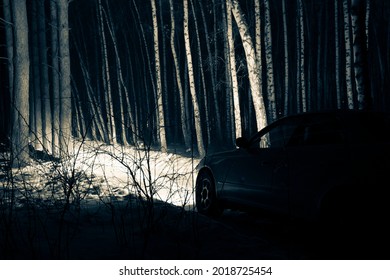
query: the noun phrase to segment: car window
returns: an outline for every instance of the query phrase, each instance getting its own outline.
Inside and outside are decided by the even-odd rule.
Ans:
[[[286,123],[281,123],[281,124],[274,127],[264,134],[259,138],[254,141],[252,147],[255,148],[280,148],[286,146],[293,133],[297,126],[294,122],[284,122]]]
[[[318,115],[309,120],[303,125],[298,129],[295,132],[289,143],[290,146],[311,145],[325,145],[340,144],[344,142],[345,136],[340,124],[340,122],[337,118],[324,115]]]

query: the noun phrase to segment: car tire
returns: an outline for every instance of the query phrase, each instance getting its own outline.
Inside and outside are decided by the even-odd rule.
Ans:
[[[196,207],[198,212],[205,215],[210,216],[217,216],[222,215],[223,209],[218,201],[216,194],[215,183],[213,178],[210,172],[204,170],[199,172],[196,183]]]

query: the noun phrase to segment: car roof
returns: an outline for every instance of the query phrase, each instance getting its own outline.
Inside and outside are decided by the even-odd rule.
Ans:
[[[389,116],[390,118],[390,114],[389,112],[379,111],[357,110],[346,110],[340,109],[338,110],[325,110],[317,111],[305,112],[294,114],[288,115],[275,120],[275,122],[278,122],[285,119],[298,118],[308,118],[318,116],[322,116],[326,115],[338,117],[343,118],[347,118],[359,116],[378,116],[380,115],[385,116]]]

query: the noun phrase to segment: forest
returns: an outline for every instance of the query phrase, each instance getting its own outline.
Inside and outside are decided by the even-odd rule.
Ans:
[[[11,148],[16,165],[26,163],[31,149],[58,157],[69,148],[67,143],[73,138],[95,140],[110,144],[146,146],[163,151],[175,151],[201,157],[211,151],[234,147],[236,138],[242,135],[248,136],[280,117],[302,112],[335,109],[347,109],[388,111],[390,107],[389,85],[390,65],[390,2],[384,0],[113,0],[1,0],[0,5],[0,126],[2,146]]]

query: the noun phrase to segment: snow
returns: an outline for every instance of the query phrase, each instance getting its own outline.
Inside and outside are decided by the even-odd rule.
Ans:
[[[17,187],[20,197],[33,197],[37,200],[45,202],[64,199],[67,190],[71,189],[72,193],[71,199],[82,204],[93,204],[101,201],[122,200],[130,195],[141,197],[148,200],[156,200],[182,207],[188,207],[193,204],[195,168],[200,159],[169,153],[165,153],[144,148],[138,149],[133,146],[109,145],[93,141],[73,142],[74,152],[60,162],[44,161],[37,161],[26,167],[19,169],[12,169],[13,179],[12,185]]]

